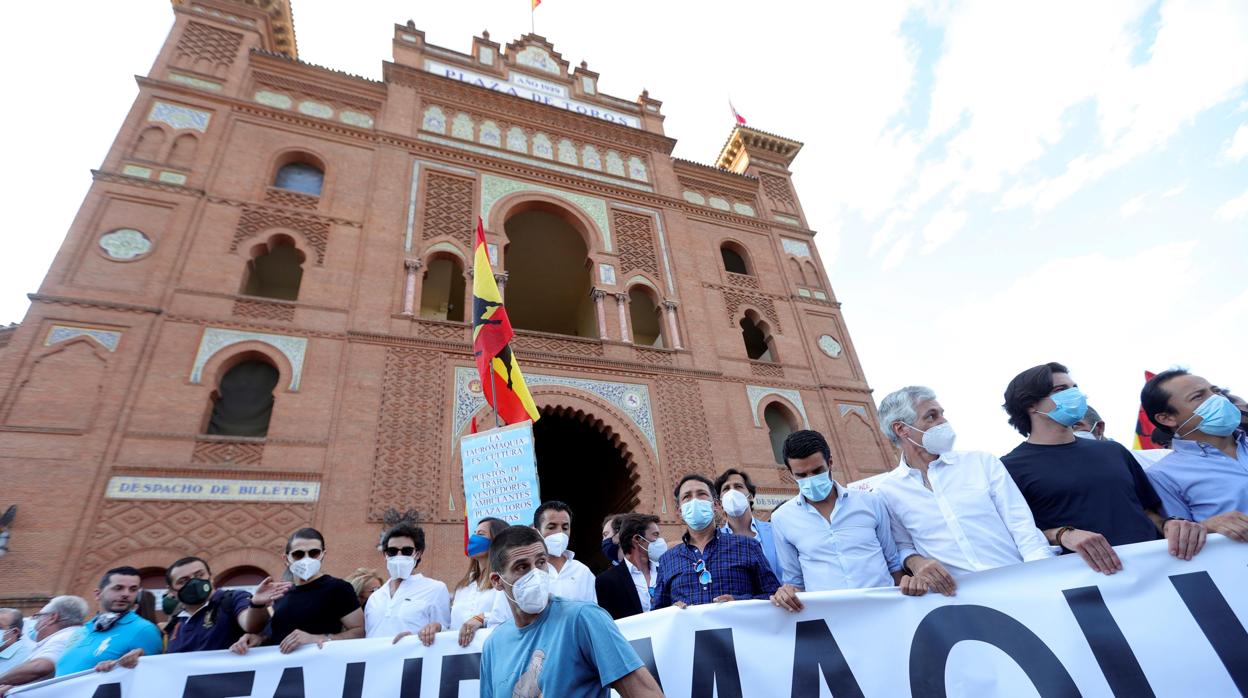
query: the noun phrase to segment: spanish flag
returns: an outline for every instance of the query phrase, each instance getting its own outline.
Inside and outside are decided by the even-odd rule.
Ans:
[[[477,226],[474,260],[473,299],[473,350],[481,381],[483,394],[504,423],[511,424],[529,420],[537,422],[539,414],[509,344],[514,333],[496,283],[490,262],[482,222],[479,217]]]
[[[1145,412],[1142,404],[1137,417],[1137,423],[1134,444],[1134,450],[1146,450],[1160,448],[1150,439],[1155,428]],[[1153,378],[1155,374],[1146,370],[1144,373],[1146,383]]]

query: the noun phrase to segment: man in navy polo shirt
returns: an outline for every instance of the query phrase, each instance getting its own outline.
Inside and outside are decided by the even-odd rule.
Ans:
[[[270,577],[263,580],[252,595],[240,589],[213,590],[210,570],[206,561],[197,557],[186,557],[175,562],[168,568],[166,577],[183,610],[174,617],[172,627],[167,627],[169,640],[166,652],[172,653],[227,649],[246,633],[261,633],[269,620],[268,607],[287,592],[291,586],[291,582],[274,582]]]
[[[134,602],[141,588],[139,571],[132,567],[117,567],[104,574],[95,593],[99,603],[100,612],[88,622],[82,635],[61,656],[56,665],[56,675],[61,676],[95,668],[112,669],[111,661],[132,653],[135,658],[144,654],[161,654],[163,643],[160,630],[151,622],[139,616],[134,610]]]

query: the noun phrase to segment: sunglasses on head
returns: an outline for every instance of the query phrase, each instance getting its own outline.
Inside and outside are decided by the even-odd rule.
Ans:
[[[385,548],[384,553],[386,557],[393,557],[399,555],[410,557],[413,556],[416,550],[413,546],[409,546],[397,547],[391,546]]]
[[[303,550],[294,550],[289,553],[290,557],[295,561],[302,560],[305,556],[312,559],[319,559],[323,551],[321,548],[314,548],[305,551]]]

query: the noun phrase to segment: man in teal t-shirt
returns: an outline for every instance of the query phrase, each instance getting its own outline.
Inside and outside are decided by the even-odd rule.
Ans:
[[[160,654],[164,648],[160,630],[151,622],[138,616],[132,608],[140,590],[140,571],[131,567],[119,567],[108,571],[103,577],[95,593],[99,603],[100,613],[87,623],[79,640],[65,651],[56,664],[56,675],[60,676],[96,668],[102,662],[118,663],[131,668],[139,656]]]
[[[496,627],[485,643],[480,668],[480,695],[484,698],[535,698],[543,696],[606,698],[613,687],[623,698],[663,698],[660,687],[605,610],[593,603],[574,601],[550,595],[550,577],[545,569],[547,553],[544,541],[533,528],[514,525],[494,537],[490,547],[491,581],[495,589],[504,592],[514,618]]]

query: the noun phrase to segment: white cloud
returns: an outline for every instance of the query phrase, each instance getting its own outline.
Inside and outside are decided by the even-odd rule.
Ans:
[[[1160,198],[1171,198],[1179,195],[1186,191],[1187,187],[1187,183],[1185,182],[1174,187],[1162,193]]]
[[[1231,222],[1248,216],[1248,190],[1244,193],[1223,203],[1214,213],[1214,217],[1220,221]]]
[[[1244,124],[1237,129],[1230,140],[1224,154],[1227,159],[1233,162],[1239,162],[1248,156],[1248,124]]]
[[[1120,208],[1121,215],[1125,218],[1129,218],[1139,213],[1144,207],[1146,195],[1142,194],[1125,201]]]
[[[939,211],[931,217],[928,223],[924,228],[922,234],[924,242],[922,253],[929,254],[935,249],[951,240],[958,231],[963,228],[967,220],[967,213],[962,210],[952,210],[947,208]]]

